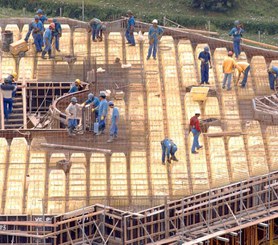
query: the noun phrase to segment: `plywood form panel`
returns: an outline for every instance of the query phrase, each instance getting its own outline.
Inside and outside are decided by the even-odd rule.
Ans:
[[[18,75],[20,80],[27,79],[33,79],[34,77],[34,58],[32,57],[24,57],[20,59]]]
[[[38,81],[52,81],[52,75],[53,77],[52,70],[54,68],[54,64],[52,60],[46,60],[39,58],[37,64],[37,74],[36,79],[37,77]]]
[[[88,36],[87,29],[83,28],[76,28],[73,33],[74,52],[74,55],[81,56],[86,56],[86,55],[88,52],[88,45],[87,40]]]
[[[23,213],[23,196],[24,192],[25,174],[26,164],[27,160],[28,146],[25,138],[13,138],[10,148],[10,152],[9,165],[8,173],[6,198],[5,209],[5,213],[19,214]]]
[[[211,179],[212,184],[211,188],[219,187],[222,186],[226,185],[230,183],[228,170],[227,165],[227,161],[225,151],[224,141],[222,137],[214,137],[212,138],[208,138],[209,147],[210,155],[211,171],[212,181]],[[208,133],[218,132],[222,132],[222,128],[215,126],[210,126],[208,130]]]
[[[270,171],[274,171],[278,169],[278,126],[268,126],[266,130],[267,139],[268,149],[270,160]]]
[[[45,184],[46,166],[46,154],[43,152],[32,152],[31,150],[30,154],[29,167],[28,173],[29,177],[29,181],[25,184],[28,188],[27,195],[27,213],[30,214],[42,214],[44,210],[43,209],[43,205],[45,205],[44,201],[42,200],[44,197]]]
[[[82,153],[75,153],[71,155],[70,161],[72,165],[69,174],[69,211],[73,210],[78,209],[87,205],[86,200],[87,195],[86,188],[87,187],[86,182],[86,159],[84,154]]]
[[[123,53],[122,48],[123,42],[122,38],[121,33],[115,32],[110,32],[109,36],[108,37],[108,54],[109,64],[113,64],[116,58],[120,58],[121,62],[123,59]],[[135,47],[127,47],[130,48],[137,48]]]

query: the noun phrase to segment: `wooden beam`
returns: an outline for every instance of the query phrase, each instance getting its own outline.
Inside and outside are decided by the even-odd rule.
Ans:
[[[273,45],[263,43],[259,42],[244,38],[242,38],[242,42],[243,41],[247,43],[258,45],[262,47],[268,48],[271,49],[278,50],[278,47]]]
[[[207,133],[203,133],[204,136],[211,137],[217,137],[232,136],[238,136],[245,135],[247,134],[239,131],[232,131],[230,132],[226,131],[228,132],[223,132]]]

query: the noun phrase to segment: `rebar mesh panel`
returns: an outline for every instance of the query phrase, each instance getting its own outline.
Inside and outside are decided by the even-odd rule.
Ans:
[[[121,34],[122,33],[114,32],[110,32],[109,36],[108,37],[108,44],[109,64],[113,64],[116,58],[120,58],[121,62],[123,59],[123,47],[122,49],[123,43],[123,38]],[[134,47],[126,47],[129,48],[136,48]]]
[[[0,199],[0,203],[2,203],[2,202],[3,196],[2,198],[3,189],[5,182],[5,172],[7,163],[8,149],[8,144],[5,138],[0,138],[0,194],[1,192]],[[1,209],[1,214],[3,211],[1,207]]]
[[[26,79],[33,79],[34,71],[34,58],[32,57],[25,57],[20,59],[18,74],[18,78],[21,80]]]
[[[92,41],[92,37],[90,37],[91,45],[91,56],[92,56],[96,58],[96,62],[101,64],[105,63],[105,56],[106,58],[105,49],[105,42],[104,37],[102,42],[92,42]]]
[[[278,170],[278,126],[268,126],[266,129],[267,142],[269,151],[269,157],[270,167],[269,165],[270,171]]]
[[[12,73],[16,71],[16,62],[14,58],[10,56],[4,54],[2,57],[1,69],[2,73],[2,78],[4,78],[11,74]]]
[[[141,58],[140,51],[140,42],[138,42],[138,33],[134,33],[135,43],[136,41],[136,46],[131,46],[127,45],[125,46],[126,52],[126,56],[127,64],[130,63],[136,64],[141,63],[140,56]]]
[[[207,118],[213,118],[220,119],[221,116],[220,113],[218,98],[216,97],[207,97],[207,100],[205,101],[204,110],[204,117]],[[192,113],[191,115],[193,115]]]
[[[65,25],[63,24],[61,25],[62,31],[62,35],[60,39],[59,40],[59,44],[62,56],[63,55],[65,55],[70,54],[71,50],[71,46],[70,48],[71,42],[71,38],[74,38],[71,35],[71,31],[69,25]]]
[[[81,56],[86,56],[86,55],[88,52],[88,48],[87,44],[88,40],[88,33],[86,29],[84,28],[76,28],[73,33],[73,35],[74,55]]]

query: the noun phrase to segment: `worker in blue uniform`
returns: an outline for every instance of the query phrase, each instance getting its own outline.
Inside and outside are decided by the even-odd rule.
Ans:
[[[129,18],[128,17],[127,27],[125,35],[127,40],[127,44],[129,44],[131,46],[135,46],[134,30],[135,28],[135,19],[131,10],[129,10],[128,9],[127,14]]]
[[[162,28],[158,26],[158,22],[155,18],[152,22],[153,25],[149,28],[148,38],[149,40],[149,46],[147,58],[148,61],[151,55],[152,55],[154,59],[155,60],[156,60],[156,56],[158,43],[161,38],[163,34],[163,30]]]
[[[88,95],[88,99],[82,104],[84,106],[89,105],[91,104],[93,108],[92,111],[93,112],[95,113],[95,117],[97,120],[98,116],[98,107],[100,103],[99,99],[97,98],[99,97],[94,96],[94,94],[93,93],[89,93]]]
[[[113,101],[109,101],[108,105],[110,106],[108,107],[112,109],[111,121],[110,132],[110,136],[107,142],[110,143],[114,141],[117,137],[118,133],[118,129],[119,115],[119,110],[118,108],[114,106],[114,102]]]
[[[59,44],[59,40],[62,35],[62,30],[61,25],[55,17],[53,20],[53,22],[55,25],[55,27],[52,33],[53,37],[55,40],[55,48],[59,53],[60,51]]]
[[[177,152],[177,147],[175,143],[170,139],[166,137],[162,142],[161,140],[162,154],[162,164],[165,165],[165,157],[167,157],[167,163],[171,163],[171,160],[175,161],[179,161],[178,160],[175,156],[176,150]]]
[[[209,48],[205,46],[204,51],[200,52],[198,58],[201,62],[201,84],[205,84],[203,83],[209,84],[209,69],[212,68],[211,61],[211,57],[209,52]]]
[[[275,90],[275,86],[276,86],[275,82],[277,81],[278,73],[278,67],[274,66],[271,66],[268,70],[269,84],[271,90]]]
[[[106,94],[104,93],[100,93],[99,99],[100,97],[99,112],[98,118],[99,128],[99,133],[98,131],[97,135],[101,135],[103,132],[105,128],[106,124],[106,119],[108,111],[108,104],[106,98]]]
[[[36,52],[42,52],[42,46],[43,42],[42,41],[43,25],[41,21],[39,20],[39,16],[36,15],[33,22],[29,24],[29,29],[24,40],[27,42],[31,34],[32,32],[32,34],[36,48]]]
[[[240,46],[240,42],[241,42],[242,35],[244,31],[242,27],[242,25],[239,20],[236,20],[234,23],[235,27],[231,29],[231,30],[228,35],[233,37],[233,47],[235,55],[235,56],[237,59],[241,52]]]
[[[44,14],[43,10],[42,9],[38,9],[36,13],[39,17],[39,18],[43,25],[44,24],[45,24],[46,21],[48,21],[48,19]]]
[[[96,18],[92,18],[94,19],[90,20],[89,24],[90,28],[90,30],[92,33],[92,38],[93,42],[97,42],[97,39],[101,38],[100,37],[100,33],[102,25],[102,24],[101,20],[100,20]],[[102,38],[101,39],[102,41]]]
[[[51,54],[52,40],[52,32],[55,28],[55,24],[53,23],[51,23],[44,33],[43,38],[45,48],[44,49],[42,53],[42,58],[45,59],[46,59],[45,54],[48,53],[49,57],[49,59],[54,58]]]

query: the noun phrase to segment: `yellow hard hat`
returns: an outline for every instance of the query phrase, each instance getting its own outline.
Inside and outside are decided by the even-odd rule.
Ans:
[[[79,84],[81,84],[81,83],[80,79],[76,79],[75,82]]]
[[[18,74],[15,72],[14,71],[11,75],[16,79],[17,79]]]

